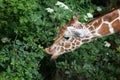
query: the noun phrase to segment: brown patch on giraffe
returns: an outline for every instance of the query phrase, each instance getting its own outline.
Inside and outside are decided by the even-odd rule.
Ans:
[[[74,40],[73,43],[76,43],[77,41],[78,40]]]
[[[73,38],[69,41],[72,42],[76,39]]]
[[[72,43],[72,46],[75,46],[75,43]]]
[[[98,36],[96,36],[94,37],[90,38],[93,40],[98,38]]]
[[[93,34],[97,32],[93,31],[91,33]]]
[[[107,34],[111,33],[110,32],[109,29],[108,24],[106,24],[104,23],[99,30],[98,33],[102,35]]]
[[[80,45],[80,42],[78,41],[77,40],[76,45]]]
[[[104,21],[106,21],[110,22],[117,18],[118,16],[119,18],[119,16],[118,12],[115,12],[119,10],[117,10],[112,13],[105,16],[104,17]]]
[[[82,42],[88,42],[90,40],[88,39],[83,39]]]
[[[85,38],[89,38],[89,36],[85,36]]]
[[[70,46],[69,42],[68,44],[67,42],[65,45],[65,48],[69,48]]]
[[[100,26],[100,25],[102,22],[101,18],[99,19],[93,24],[94,28],[95,29]]]
[[[90,26],[89,28],[90,32],[92,30],[94,30],[94,26]]]
[[[112,25],[114,29],[115,33],[116,32],[120,31],[120,20],[117,20],[113,22]]]
[[[97,21],[97,18],[95,21],[91,21],[91,22],[87,24],[92,26],[89,27],[89,31],[90,29],[91,31],[95,29],[100,26],[101,22],[102,24],[102,19],[100,17]]]
[[[62,46],[64,46],[64,43],[62,43]]]
[[[62,46],[60,52],[64,52],[64,48]]]

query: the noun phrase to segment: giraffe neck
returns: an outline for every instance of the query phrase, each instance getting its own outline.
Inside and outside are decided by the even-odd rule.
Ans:
[[[89,29],[89,32],[92,32],[88,34],[89,35],[85,38],[84,38],[82,42],[87,42],[88,40],[88,42],[95,39],[103,36],[112,34],[117,32],[120,31],[120,9],[115,9],[117,10],[114,10],[111,12],[104,15],[93,20],[84,26],[87,26],[85,27]]]

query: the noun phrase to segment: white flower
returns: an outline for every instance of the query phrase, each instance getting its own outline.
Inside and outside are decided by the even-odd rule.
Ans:
[[[106,44],[103,46],[107,47],[110,47],[111,45],[109,42],[105,41],[104,43]]]
[[[63,3],[59,1],[56,1],[58,2],[54,5],[57,5],[62,8],[67,9],[69,9],[69,7]]]
[[[91,13],[87,13],[88,18],[93,18],[93,15]]]
[[[47,12],[52,13],[55,11],[51,8],[46,8]]]
[[[105,53],[108,55],[109,55],[109,53]]]
[[[97,11],[100,11],[98,12],[102,11],[102,8],[101,7],[97,7]]]
[[[64,9],[69,9],[69,7],[68,6],[64,6]]]
[[[88,18],[85,14],[84,16],[84,20],[87,21],[88,21],[87,18]]]
[[[4,38],[1,38],[2,43],[10,42],[8,41],[10,40],[6,37],[2,37]]]
[[[86,13],[88,14],[84,15],[84,20],[87,21],[88,21],[89,18],[93,18],[93,15],[90,13]]]
[[[65,4],[59,1],[56,2],[58,3],[54,4],[62,7],[65,5]]]

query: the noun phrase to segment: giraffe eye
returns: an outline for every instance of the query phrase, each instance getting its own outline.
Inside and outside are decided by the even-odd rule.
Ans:
[[[70,37],[65,37],[64,35],[64,39],[68,40]]]

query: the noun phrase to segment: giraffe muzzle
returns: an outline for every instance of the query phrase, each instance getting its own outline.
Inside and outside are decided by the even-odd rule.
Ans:
[[[59,55],[58,54],[54,54],[54,51],[50,49],[52,48],[45,48],[45,52],[48,54],[52,55],[51,60],[53,60],[57,59]]]
[[[53,50],[52,52],[50,48],[45,48],[45,52],[48,54],[52,54],[51,55],[53,54]]]

